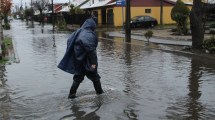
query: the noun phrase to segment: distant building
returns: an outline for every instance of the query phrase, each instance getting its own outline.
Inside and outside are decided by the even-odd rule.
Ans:
[[[103,25],[109,25],[118,26],[122,26],[125,20],[125,16],[126,10],[124,6],[119,5],[115,4],[117,3],[117,0],[90,0],[80,7],[81,9],[88,10],[92,11],[98,18],[98,24]],[[160,0],[131,0],[131,17],[137,16],[140,15],[147,15],[156,18],[159,23],[160,19],[160,4],[161,6]],[[177,0],[164,0],[163,3],[163,22],[164,24],[168,24],[175,23],[171,18],[171,11],[174,6],[176,2],[175,1]],[[186,2],[185,3],[190,9],[192,6],[192,0],[181,0]]]

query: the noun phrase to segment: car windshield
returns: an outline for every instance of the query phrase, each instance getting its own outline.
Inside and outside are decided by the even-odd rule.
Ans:
[[[137,20],[138,16],[134,16],[136,17],[131,18],[131,21],[133,21]]]
[[[145,19],[148,20],[152,20],[154,19],[148,16],[146,16]]]

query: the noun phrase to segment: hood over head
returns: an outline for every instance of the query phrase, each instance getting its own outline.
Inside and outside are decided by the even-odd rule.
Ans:
[[[96,23],[94,19],[95,18],[90,18],[86,20],[81,27],[81,28],[86,29],[91,29],[93,32],[96,28]]]

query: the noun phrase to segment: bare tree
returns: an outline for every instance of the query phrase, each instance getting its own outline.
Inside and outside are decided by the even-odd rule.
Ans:
[[[34,0],[33,2],[32,0],[32,5],[37,9],[39,10],[40,14],[40,22],[43,23],[44,23],[43,16],[43,10],[45,10],[46,6],[47,4],[48,6],[49,0]]]
[[[6,16],[4,17],[6,18],[4,22],[5,22],[5,27],[7,22],[8,22],[7,19],[8,21],[7,16],[9,14],[11,10],[10,11],[12,3],[11,0],[0,0],[0,54],[2,54],[1,48],[2,46],[3,36],[2,21],[2,16]]]

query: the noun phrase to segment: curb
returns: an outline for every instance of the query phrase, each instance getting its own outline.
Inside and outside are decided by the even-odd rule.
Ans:
[[[181,39],[169,37],[153,36],[151,37],[154,38],[162,39],[171,40],[177,40],[184,41],[188,41],[192,42],[192,40],[190,39]],[[135,33],[131,33],[131,35],[140,36],[144,37],[145,36],[141,33],[137,33],[133,32]],[[120,32],[119,33],[124,34],[126,33],[122,31],[118,31]]]
[[[169,45],[184,46],[191,46],[192,44],[192,42],[191,41],[187,41],[183,40],[184,41],[177,40],[173,40],[172,38],[172,40],[161,38],[152,37],[150,40],[151,43],[164,44]],[[106,32],[106,34],[112,37],[116,37],[125,38],[125,34],[118,32]],[[136,40],[147,41],[143,35],[140,36],[136,35],[131,35],[131,39]]]

